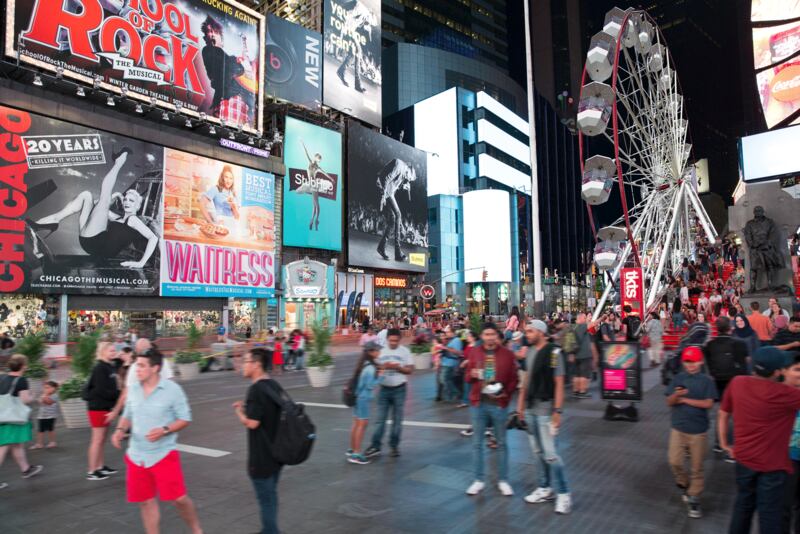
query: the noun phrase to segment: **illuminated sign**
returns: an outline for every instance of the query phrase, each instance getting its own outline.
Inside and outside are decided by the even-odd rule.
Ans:
[[[428,300],[432,299],[435,295],[435,288],[430,285],[423,285],[420,290],[420,295],[423,299]]]
[[[508,192],[496,189],[469,191],[462,196],[463,208],[464,244],[464,282],[469,283],[485,281],[490,282],[510,282],[512,278],[511,259],[510,197]],[[492,214],[491,218],[485,215]]]
[[[630,306],[633,313],[642,317],[644,306],[644,289],[642,268],[622,268],[620,275],[622,282],[622,299],[623,317],[625,314],[624,310],[625,306]]]
[[[379,276],[375,276],[374,281],[375,287],[400,288],[408,288],[408,279],[403,277],[395,277]]]

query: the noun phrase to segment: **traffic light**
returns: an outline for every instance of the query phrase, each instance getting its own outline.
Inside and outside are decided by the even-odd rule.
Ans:
[[[487,281],[488,277],[488,271],[484,269],[482,272],[482,281]]]

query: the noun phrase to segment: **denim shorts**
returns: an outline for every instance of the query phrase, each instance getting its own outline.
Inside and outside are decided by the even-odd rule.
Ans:
[[[364,420],[369,419],[370,403],[370,399],[360,397],[356,400],[356,404],[353,408],[353,413],[355,418]]]

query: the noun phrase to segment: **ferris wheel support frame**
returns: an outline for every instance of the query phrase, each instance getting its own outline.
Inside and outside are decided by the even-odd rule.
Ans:
[[[672,208],[672,215],[666,241],[663,248],[660,252],[661,256],[654,278],[651,281],[645,305],[645,309],[649,308],[653,303],[658,293],[659,284],[658,282],[661,278],[665,266],[667,262],[665,258],[671,251],[672,242],[675,232],[675,228],[679,219],[679,215],[681,211],[681,204],[686,202],[684,197],[687,195],[687,186],[684,181],[681,185],[679,192],[675,196],[675,201]]]
[[[715,240],[718,236],[713,225],[693,187],[688,187],[687,190],[688,196],[691,202],[703,228],[706,234],[711,240]]]

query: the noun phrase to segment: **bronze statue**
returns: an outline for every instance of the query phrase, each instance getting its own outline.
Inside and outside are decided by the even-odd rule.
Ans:
[[[781,284],[776,279],[776,273],[786,267],[784,256],[782,252],[779,234],[777,226],[773,220],[765,216],[764,207],[756,206],[753,212],[755,217],[747,222],[744,228],[744,235],[749,251],[750,288],[748,292],[753,293],[766,289],[773,291],[778,290]],[[759,275],[766,271],[767,287],[758,287]]]

